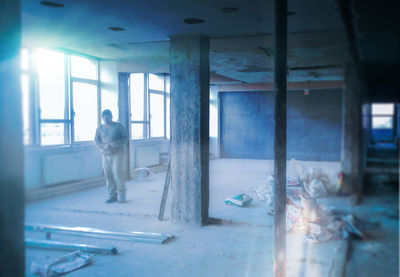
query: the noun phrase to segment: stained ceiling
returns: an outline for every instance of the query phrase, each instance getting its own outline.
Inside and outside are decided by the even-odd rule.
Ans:
[[[121,71],[169,72],[169,36],[176,35],[203,34],[210,37],[210,69],[213,73],[243,82],[252,83],[273,81],[273,36],[274,24],[272,0],[253,0],[249,1],[231,0],[148,0],[144,1],[104,0],[56,0],[61,7],[44,6],[38,0],[22,0],[22,13],[23,43],[26,48],[42,47],[66,49],[106,59],[118,60]],[[289,81],[338,80],[343,79],[343,64],[346,58],[346,40],[336,0],[289,0],[288,45]],[[186,18],[195,18],[205,20],[200,24],[184,24]],[[121,31],[111,31],[109,27],[119,27],[125,29]]]

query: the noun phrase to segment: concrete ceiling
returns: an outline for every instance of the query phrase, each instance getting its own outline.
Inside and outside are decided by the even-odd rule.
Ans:
[[[55,0],[65,7],[53,8],[41,5],[40,1],[22,0],[23,43],[25,47],[37,47],[62,48],[102,58],[119,60],[121,71],[169,72],[169,36],[174,35],[203,34],[211,37],[210,63],[211,71],[238,81],[252,83],[273,81],[273,0],[242,1],[238,0],[148,0],[144,1],[104,0]],[[346,58],[346,48],[342,22],[336,0],[289,0],[289,11],[294,12],[289,18],[288,24],[289,38],[288,45],[289,81],[335,80],[342,79],[342,66]],[[182,21],[186,18],[199,18],[205,20],[203,24],[189,25]],[[225,13],[220,10],[226,7],[238,7],[237,12]],[[107,28],[112,26],[125,28],[125,31],[115,32]]]
[[[400,19],[399,15],[400,7],[400,1],[396,0],[383,0],[379,1],[367,0],[355,0],[353,6],[353,20],[354,22],[358,49],[361,61],[370,65],[392,65],[400,63]]]

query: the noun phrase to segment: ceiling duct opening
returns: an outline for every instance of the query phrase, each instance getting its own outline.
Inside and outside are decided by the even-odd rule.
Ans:
[[[124,31],[127,29],[120,27],[109,27],[108,29],[112,31],[116,31],[116,32],[120,31]]]
[[[236,7],[225,7],[221,9],[221,12],[226,13],[233,13],[238,11],[240,9]]]
[[[183,21],[184,23],[192,25],[190,24],[200,24],[205,22],[205,20],[197,18],[185,18]]]
[[[50,1],[40,1],[40,4],[47,7],[56,8],[60,8],[64,7],[64,4]]]

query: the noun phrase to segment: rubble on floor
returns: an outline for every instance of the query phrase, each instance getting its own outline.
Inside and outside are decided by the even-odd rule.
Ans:
[[[332,171],[327,172],[320,168],[308,168],[298,161],[293,159],[289,162],[288,169],[288,175],[286,179],[287,202],[286,209],[286,232],[292,232],[299,230],[304,230],[306,234],[305,239],[306,242],[316,243],[323,242],[333,239],[349,238],[350,234],[363,239],[364,235],[357,226],[360,222],[351,214],[338,212],[318,203],[317,199],[332,194],[339,194],[341,187],[341,173]],[[265,183],[253,190],[259,200],[266,202],[267,207],[273,208],[273,194],[274,178],[272,174],[269,174]],[[273,215],[273,210],[267,214]]]
[[[89,264],[92,262],[92,255],[84,253],[80,251],[76,251],[66,255],[54,261],[47,265],[41,266],[34,262],[31,265],[30,269],[31,273],[47,277],[63,275],[64,274],[71,272]]]
[[[234,196],[227,198],[224,202],[229,205],[232,205],[240,207],[245,207],[249,205],[252,202],[253,198],[248,195],[244,193],[240,194],[238,194]]]

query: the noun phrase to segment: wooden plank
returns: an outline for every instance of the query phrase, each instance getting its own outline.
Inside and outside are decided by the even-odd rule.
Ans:
[[[168,193],[169,189],[170,179],[170,161],[169,159],[168,166],[168,167],[165,180],[164,188],[161,202],[160,207],[158,219],[161,220],[163,220],[165,209]]]

